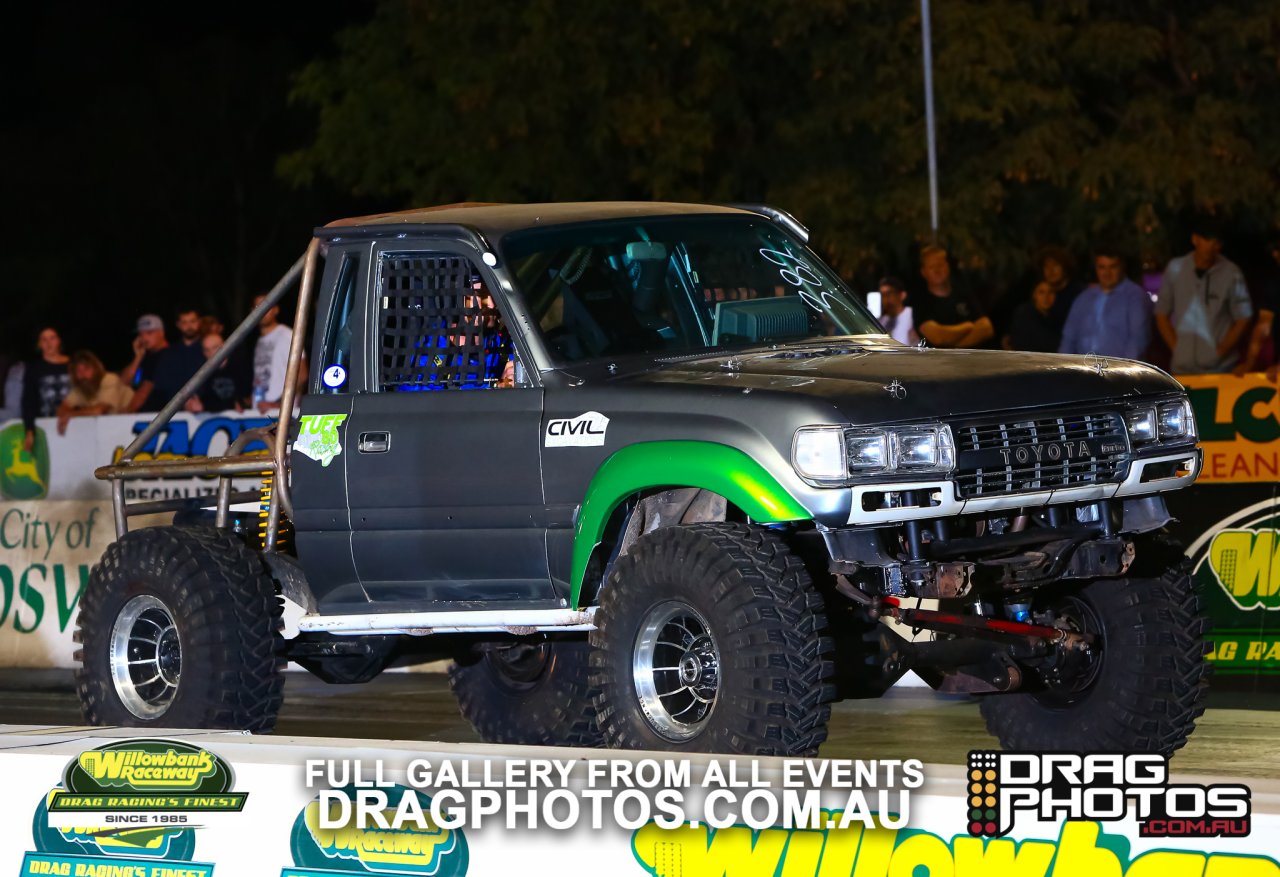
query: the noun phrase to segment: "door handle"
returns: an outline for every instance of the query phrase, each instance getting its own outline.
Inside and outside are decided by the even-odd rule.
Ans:
[[[383,453],[389,450],[390,437],[388,432],[364,432],[359,435],[358,447],[358,451],[362,453]]]

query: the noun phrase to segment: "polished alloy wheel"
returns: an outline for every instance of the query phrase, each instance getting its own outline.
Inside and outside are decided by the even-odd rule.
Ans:
[[[700,613],[684,603],[672,601],[660,604],[649,611],[640,627],[633,655],[633,681],[644,715],[653,729],[665,738],[675,741],[690,739],[702,729],[714,709],[720,685],[720,654],[707,622]]]
[[[180,638],[172,613],[162,601],[152,595],[141,595],[130,600],[121,608],[113,626],[110,643],[110,662],[115,689],[123,705],[135,716],[141,719],[157,719],[168,710],[178,690],[181,673],[182,654]]]

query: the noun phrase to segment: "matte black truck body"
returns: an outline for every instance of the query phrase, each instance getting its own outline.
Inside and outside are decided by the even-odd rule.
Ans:
[[[909,348],[895,342],[806,244],[807,232],[787,214],[766,207],[612,203],[547,205],[464,205],[346,220],[315,232],[325,260],[315,299],[309,385],[289,426],[286,496],[271,499],[290,518],[297,559],[279,558],[272,529],[265,548],[279,589],[304,608],[298,635],[283,651],[331,681],[360,681],[427,640],[460,658],[452,678],[464,711],[488,740],[813,753],[833,696],[874,696],[911,668],[940,690],[989,694],[988,724],[1009,745],[1055,748],[1095,745],[1172,751],[1191,731],[1203,688],[1200,608],[1162,527],[1169,519],[1159,494],[1192,483],[1200,467],[1194,422],[1182,387],[1164,372],[1136,361],[998,351]],[[1156,684],[1138,668],[1177,666],[1172,694],[1129,715],[1106,705],[1123,686]],[[782,717],[762,724],[726,702],[752,703],[750,714]],[[1067,709],[1084,716],[1080,729],[1056,719]],[[1152,638],[1174,644],[1152,660]],[[761,696],[759,679],[781,673]]]

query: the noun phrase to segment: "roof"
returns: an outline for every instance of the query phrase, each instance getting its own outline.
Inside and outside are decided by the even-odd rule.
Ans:
[[[745,210],[727,206],[664,202],[619,202],[577,202],[530,204],[504,204],[462,203],[343,219],[330,223],[316,232],[321,237],[332,238],[351,233],[361,234],[384,232],[387,226],[397,226],[397,232],[409,227],[458,226],[473,228],[484,236],[498,238],[511,231],[540,226],[548,226],[606,219],[623,219],[635,217],[704,214],[751,214]]]

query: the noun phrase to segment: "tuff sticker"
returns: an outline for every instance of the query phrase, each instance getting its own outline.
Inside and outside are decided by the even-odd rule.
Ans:
[[[548,422],[545,438],[545,447],[571,447],[602,446],[605,442],[609,418],[599,412],[591,411],[574,418],[554,419]]]
[[[339,429],[346,418],[347,414],[332,414],[330,415],[306,415],[299,418],[299,434],[293,445],[293,450],[320,463],[322,467],[328,467],[335,457],[342,453]]]

